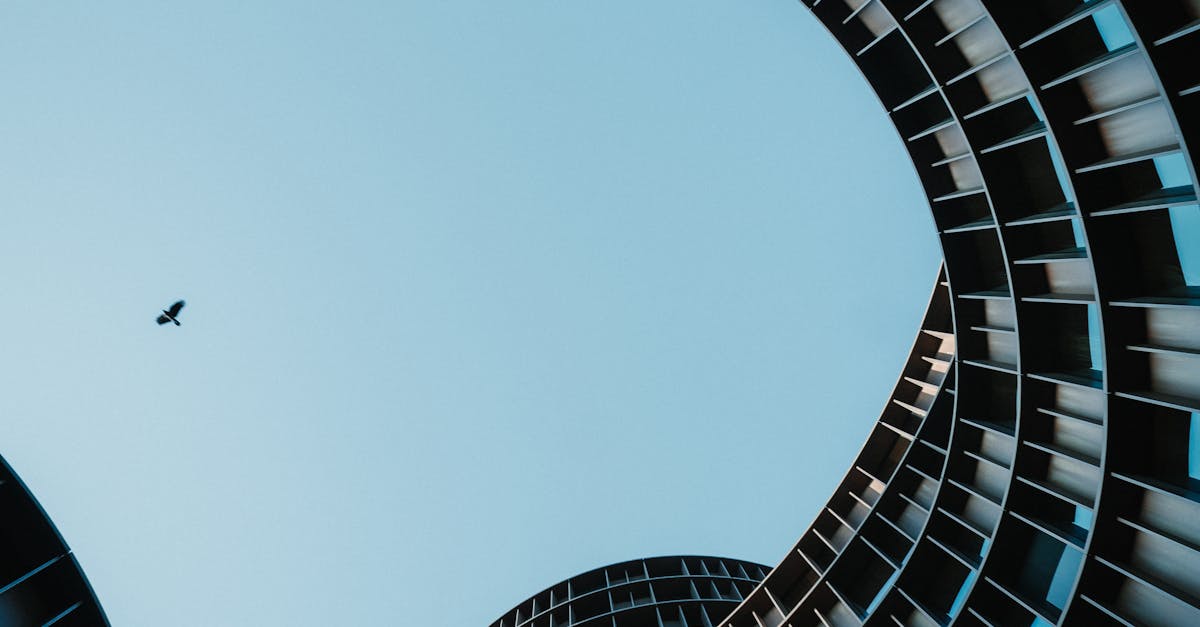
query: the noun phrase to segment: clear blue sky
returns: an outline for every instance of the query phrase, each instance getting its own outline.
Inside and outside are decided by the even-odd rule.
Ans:
[[[718,554],[775,564],[843,475],[896,380],[932,285],[939,257],[933,226],[901,144],[867,85],[813,17],[793,0],[438,2],[6,2],[0,12],[0,68],[5,94],[0,146],[2,332],[0,450],[31,487],[73,547],[114,624],[124,627],[243,625],[485,625],[527,595],[577,572],[624,559],[677,552]],[[186,297],[181,328],[155,326],[158,310]]]

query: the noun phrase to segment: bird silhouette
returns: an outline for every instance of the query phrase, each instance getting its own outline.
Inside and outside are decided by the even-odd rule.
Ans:
[[[177,326],[181,326],[181,324],[177,317],[185,304],[185,301],[181,300],[176,302],[167,310],[163,310],[163,314],[158,317],[156,321],[160,325],[172,322]]]

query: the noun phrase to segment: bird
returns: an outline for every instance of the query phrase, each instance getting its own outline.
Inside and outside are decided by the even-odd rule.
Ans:
[[[163,311],[162,315],[159,316],[156,321],[160,325],[172,322],[177,326],[181,326],[180,322],[177,318],[181,310],[185,306],[185,301],[181,300],[171,305],[169,309]]]

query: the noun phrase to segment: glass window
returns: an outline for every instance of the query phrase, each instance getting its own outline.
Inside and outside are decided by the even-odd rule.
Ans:
[[[1134,37],[1128,25],[1121,12],[1116,5],[1112,5],[1094,13],[1092,17],[1106,48],[1110,51],[1124,47],[1134,42]]]
[[[1065,547],[1062,553],[1052,578],[1049,589],[1046,594],[1046,600],[1059,609],[1065,608],[1068,596],[1075,581],[1082,558],[1081,553],[1069,547]]]
[[[1200,481],[1200,412],[1191,414],[1189,441],[1188,471],[1189,477],[1193,480]]]
[[[953,617],[958,615],[966,599],[967,594],[978,574],[974,571],[970,571],[962,583],[949,611],[949,616]]]
[[[1200,205],[1188,205],[1169,209],[1172,228],[1179,259],[1185,282],[1188,286],[1200,286]],[[1181,153],[1154,159],[1154,164],[1163,188],[1186,186],[1192,185],[1186,161]]]
[[[1188,205],[1169,208],[1170,219],[1176,247],[1185,283],[1189,286],[1200,287],[1200,205]]]
[[[1086,507],[1076,505],[1073,520],[1073,524],[1084,529],[1090,529],[1093,521],[1093,512]]]
[[[1093,304],[1087,305],[1088,313],[1088,337],[1090,353],[1091,369],[1096,370],[1102,370],[1102,341],[1100,327],[1099,309],[1097,305]]]
[[[1153,161],[1163,188],[1167,188],[1191,185],[1192,181],[1189,175],[1186,161],[1181,153],[1155,158]]]

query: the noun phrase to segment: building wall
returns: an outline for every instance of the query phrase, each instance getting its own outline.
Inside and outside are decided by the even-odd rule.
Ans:
[[[0,625],[7,627],[89,625],[108,625],[107,621],[86,579],[67,546],[38,503],[4,460],[0,457]]]
[[[727,614],[762,580],[769,568],[745,561],[703,556],[670,556],[627,561],[586,572],[550,587],[518,605],[493,623],[491,627],[564,627],[568,625],[584,627],[711,627]]]
[[[1200,144],[1200,0],[1041,0],[803,0],[861,69],[900,135],[926,191],[944,254],[951,324],[941,346],[916,349],[945,372],[945,379],[904,376],[894,398],[841,486],[781,565],[721,624],[730,627],[793,625],[1007,625],[1200,624],[1200,220],[1191,147]],[[897,430],[895,442],[882,429]]]

